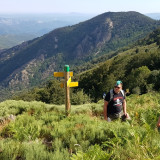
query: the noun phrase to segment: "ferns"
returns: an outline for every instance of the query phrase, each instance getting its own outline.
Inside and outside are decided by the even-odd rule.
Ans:
[[[32,159],[37,160],[42,159],[53,160],[85,159],[128,159],[126,158],[135,159],[158,159],[160,152],[160,145],[159,141],[160,135],[156,127],[157,120],[160,114],[159,107],[159,99],[160,95],[157,93],[143,95],[132,95],[127,98],[128,111],[132,118],[132,121],[122,122],[119,120],[109,123],[103,120],[102,121],[103,102],[87,104],[71,106],[71,116],[66,118],[64,111],[65,110],[64,106],[49,105],[39,102],[9,101],[7,101],[0,103],[0,114],[2,118],[12,114],[16,115],[16,119],[7,123],[1,124],[3,127],[0,126],[0,159]]]

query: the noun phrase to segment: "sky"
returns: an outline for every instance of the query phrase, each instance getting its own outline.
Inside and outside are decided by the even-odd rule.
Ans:
[[[125,11],[135,11],[139,12],[143,14],[148,13],[160,13],[160,0],[0,0],[0,13],[69,13],[73,12],[82,13],[91,13],[98,14],[110,11],[112,12]]]

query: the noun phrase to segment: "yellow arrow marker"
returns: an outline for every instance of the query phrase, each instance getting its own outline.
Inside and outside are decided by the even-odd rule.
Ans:
[[[70,77],[67,82],[67,87],[68,87],[71,81],[71,77]]]
[[[69,87],[77,87],[78,86],[78,82],[71,82],[69,85]]]
[[[54,72],[54,77],[64,77],[64,72]]]

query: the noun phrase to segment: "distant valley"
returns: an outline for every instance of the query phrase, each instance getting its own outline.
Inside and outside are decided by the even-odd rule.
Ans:
[[[88,19],[94,16],[95,15],[90,14],[86,14],[74,13],[62,14],[54,13],[52,14],[0,14],[0,49],[3,49],[12,47],[17,45],[23,42],[43,35],[57,28],[75,24]]]

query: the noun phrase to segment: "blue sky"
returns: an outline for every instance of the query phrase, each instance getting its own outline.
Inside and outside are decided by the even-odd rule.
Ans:
[[[142,13],[160,13],[160,0],[0,0],[0,12],[3,13],[54,13],[56,12],[61,13],[68,13],[72,12],[85,13],[102,13],[110,11],[116,12],[119,11],[136,11]]]

